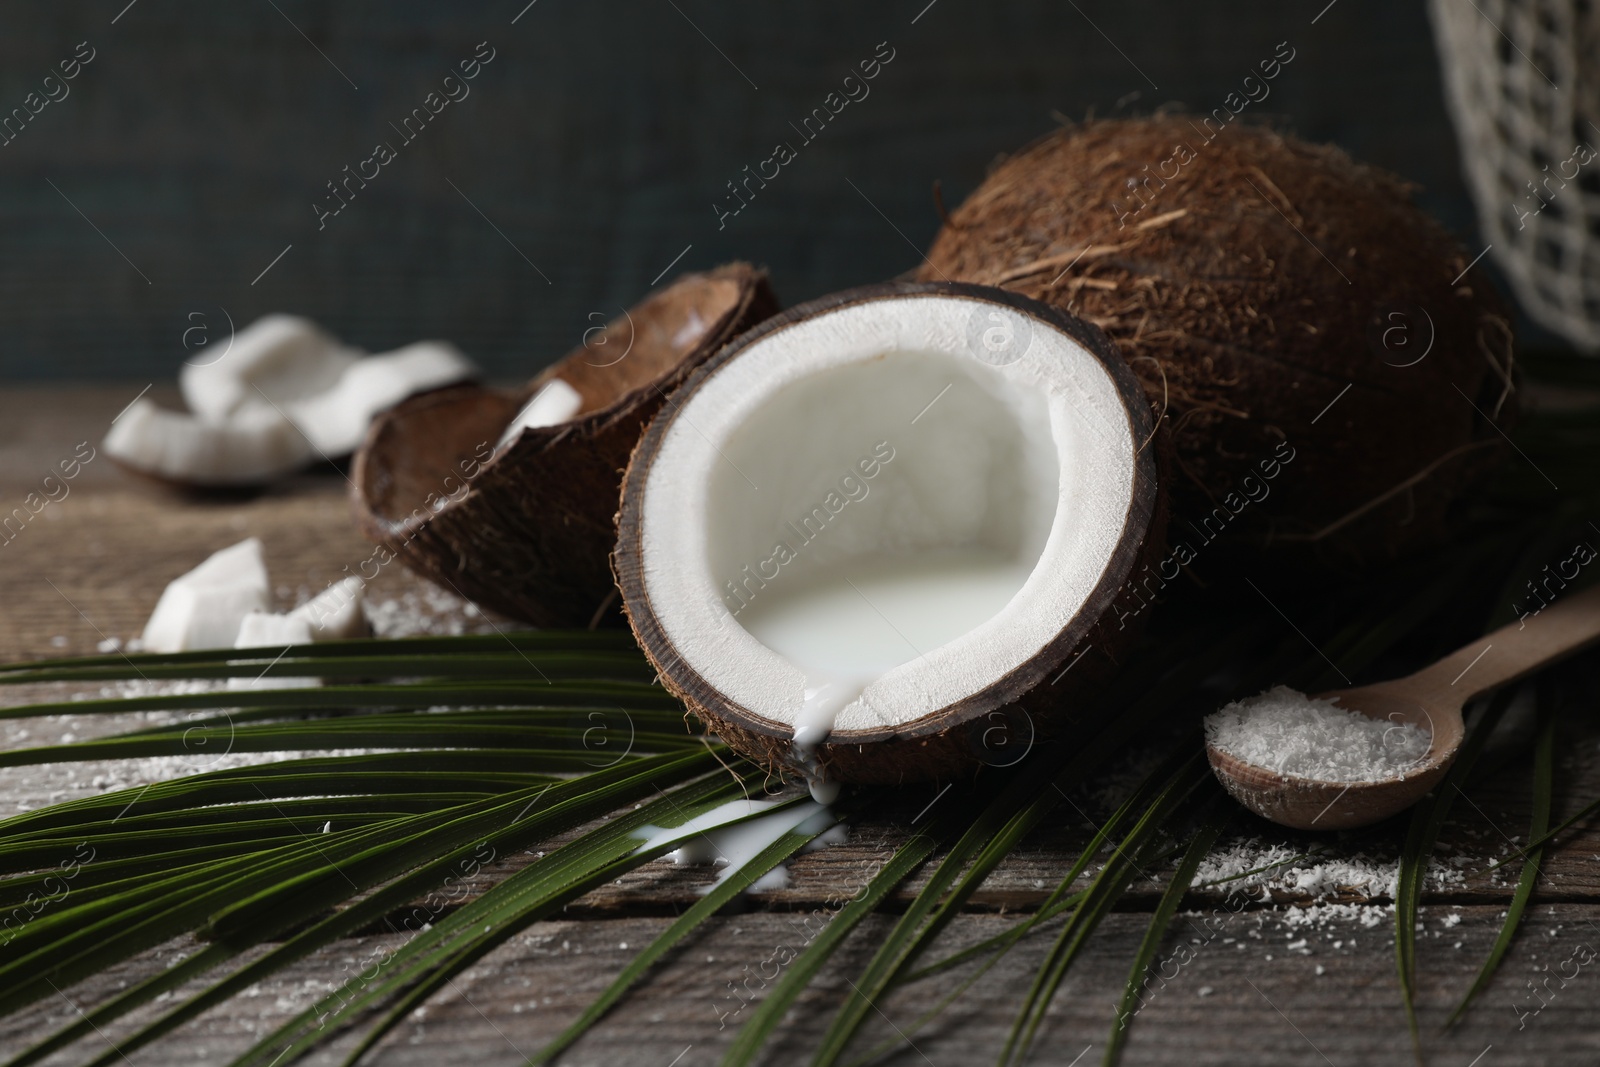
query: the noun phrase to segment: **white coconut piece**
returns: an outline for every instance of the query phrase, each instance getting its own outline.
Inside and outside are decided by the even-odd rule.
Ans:
[[[497,448],[502,448],[516,439],[524,428],[535,428],[559,424],[568,420],[579,411],[582,405],[582,395],[565,381],[555,377],[545,384],[519,411],[508,425],[497,444]]]
[[[321,454],[330,458],[350,454],[361,444],[373,416],[414,394],[475,377],[479,373],[476,365],[450,343],[438,341],[422,341],[388,353],[366,357],[348,365],[332,388],[285,404],[283,409]]]
[[[269,605],[269,584],[260,540],[253,537],[215,553],[191,571],[173,580],[165,589],[144,629],[142,640],[144,651],[162,653],[233,647],[244,619],[252,612],[265,611]]]
[[[351,576],[333,584],[315,597],[288,613],[289,617],[305,621],[310,629],[310,640],[323,641],[358,638],[370,635],[370,626],[363,609],[365,582],[359,577]]]
[[[307,619],[290,614],[281,614],[264,611],[252,611],[240,623],[234,647],[239,649],[279,647],[308,644],[315,640],[312,628]]]
[[[120,464],[150,476],[177,483],[205,487],[253,486],[270,482],[302,468],[316,455],[304,435],[281,413],[267,405],[248,406],[219,424],[192,415],[165,409],[142,397],[115,419],[103,443],[104,451]]]
[[[195,414],[214,422],[225,421],[247,406],[281,405],[329,391],[361,353],[347,348],[308,319],[286,314],[269,314],[239,331],[218,355],[211,355],[208,347],[205,363],[186,362],[180,373],[180,387],[186,403]]]
[[[234,647],[243,649],[274,648],[285,649],[289,646],[308,644],[313,640],[312,628],[306,619],[284,614],[255,611],[245,616],[240,625]],[[299,688],[317,684],[319,680],[314,678],[275,676],[268,676],[263,673],[254,677],[237,677],[229,679],[227,688],[232,691]]]
[[[287,613],[253,612],[242,621],[234,648],[252,648],[356,638],[369,635],[370,628],[363,609],[365,583],[360,577],[350,577],[333,584],[315,597]]]
[[[323,641],[361,637],[371,633],[363,608],[365,583],[361,578],[352,576],[334,584],[304,604],[288,613],[250,612],[241,623],[235,645],[239,649],[281,648]],[[251,678],[231,678],[227,686],[231,690],[249,690],[299,688],[320,684],[320,677],[262,676]]]

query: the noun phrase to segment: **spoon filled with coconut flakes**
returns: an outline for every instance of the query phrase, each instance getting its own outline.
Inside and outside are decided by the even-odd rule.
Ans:
[[[1299,829],[1332,830],[1370,825],[1406,809],[1437,785],[1450,766],[1464,737],[1463,707],[1475,697],[1512,682],[1600,641],[1600,590],[1600,585],[1565,597],[1486,636],[1414,674],[1394,680],[1311,696],[1280,686],[1255,697],[1231,703],[1205,719],[1208,759],[1222,785],[1247,808],[1274,822]]]

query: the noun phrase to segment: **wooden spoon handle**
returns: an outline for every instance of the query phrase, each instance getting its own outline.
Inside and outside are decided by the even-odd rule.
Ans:
[[[1412,676],[1408,681],[1429,696],[1458,707],[1479,694],[1520,679],[1541,668],[1600,641],[1600,585],[1564,597],[1549,606],[1489,634]]]

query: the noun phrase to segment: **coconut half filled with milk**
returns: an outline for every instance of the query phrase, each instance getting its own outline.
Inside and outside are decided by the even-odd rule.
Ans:
[[[893,782],[954,774],[982,763],[1010,763],[1073,716],[1086,686],[1106,677],[1133,632],[1109,608],[1119,589],[1159,540],[1153,415],[1134,377],[1099,331],[1059,311],[998,289],[954,284],[892,284],[855,290],[793,309],[739,337],[677,391],[640,444],[625,477],[615,568],[630,620],[665,684],[726,741],[754,759],[803,772],[824,799],[838,782]]]

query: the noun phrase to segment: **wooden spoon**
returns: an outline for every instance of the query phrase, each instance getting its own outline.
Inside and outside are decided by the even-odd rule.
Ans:
[[[1397,776],[1373,781],[1329,782],[1280,773],[1237,758],[1208,744],[1209,763],[1223,786],[1247,808],[1276,823],[1299,829],[1342,829],[1374,824],[1409,807],[1438,784],[1456,755],[1464,734],[1462,710],[1467,702],[1488,691],[1523,678],[1600,640],[1600,585],[1566,597],[1544,609],[1489,634],[1417,673],[1390,681],[1320,694],[1319,699],[1332,699],[1345,708],[1376,719],[1415,724],[1431,732],[1431,745],[1424,756]]]

